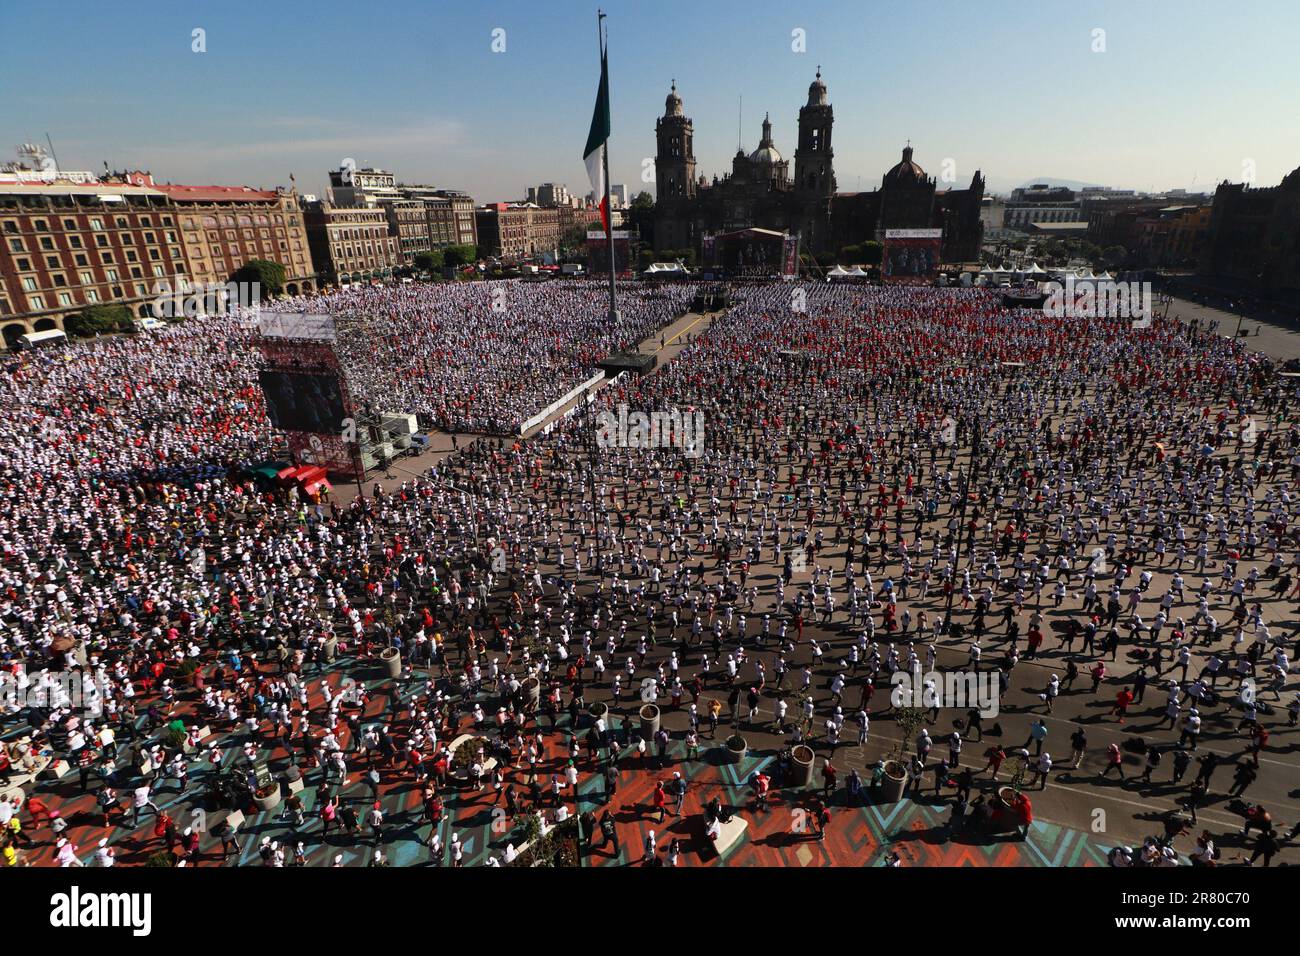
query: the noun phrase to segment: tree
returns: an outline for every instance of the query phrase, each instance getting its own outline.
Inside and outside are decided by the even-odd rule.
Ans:
[[[859,247],[861,257],[859,263],[869,266],[879,266],[883,258],[883,245],[880,241],[874,240],[868,240],[861,243]]]
[[[65,330],[73,336],[88,337],[100,334],[115,332],[127,332],[133,329],[133,314],[130,308],[124,305],[96,304],[85,307],[80,313],[68,316],[65,320]]]
[[[1127,249],[1120,245],[1113,245],[1108,247],[1103,251],[1102,257],[1104,264],[1112,268],[1120,267],[1124,262],[1128,255]]]
[[[442,250],[418,252],[414,258],[414,264],[417,269],[423,272],[433,273],[441,269],[444,264],[444,255]]]
[[[262,259],[252,259],[231,274],[229,281],[235,283],[257,284],[258,293],[257,300],[282,294],[286,277],[285,267],[278,262]],[[249,295],[248,300],[253,302],[253,297]]]
[[[455,268],[464,265],[473,263],[477,261],[476,256],[477,250],[475,246],[469,245],[452,245],[445,247],[442,251],[444,265]]]

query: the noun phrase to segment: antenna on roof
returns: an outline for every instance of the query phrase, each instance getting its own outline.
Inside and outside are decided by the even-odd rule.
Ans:
[[[57,155],[53,146],[51,137],[47,130],[46,134],[47,142],[49,146],[51,156],[54,160],[56,170],[59,169],[59,164],[57,159]]]
[[[743,125],[743,94],[739,95],[738,116],[738,138],[737,142],[738,152],[742,151]]]

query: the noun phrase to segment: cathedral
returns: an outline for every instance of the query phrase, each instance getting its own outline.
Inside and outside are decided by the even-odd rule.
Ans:
[[[903,151],[901,161],[885,174],[878,191],[838,194],[833,166],[833,112],[819,68],[799,115],[793,172],[774,142],[771,118],[765,115],[758,147],[748,154],[738,148],[729,174],[711,179],[698,174],[693,149],[693,127],[674,82],[656,126],[656,194],[654,245],[656,250],[700,248],[703,235],[754,227],[797,233],[802,252],[834,253],[844,246],[872,239],[883,240],[886,229],[944,229],[942,257],[945,262],[978,260],[982,231],[980,215],[985,180],[977,170],[967,190],[940,189],[913,159],[910,143]]]

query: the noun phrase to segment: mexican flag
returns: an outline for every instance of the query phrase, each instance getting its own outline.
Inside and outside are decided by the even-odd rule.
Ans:
[[[584,153],[584,161],[596,200],[599,205],[602,223],[608,237],[610,233],[610,223],[608,203],[605,194],[604,173],[602,163],[604,150],[610,134],[610,119],[607,62],[605,54],[602,50],[600,81],[591,125]]]

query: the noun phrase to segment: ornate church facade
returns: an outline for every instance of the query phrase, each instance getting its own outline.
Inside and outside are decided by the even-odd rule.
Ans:
[[[703,235],[753,227],[799,233],[801,251],[836,253],[843,246],[883,237],[886,229],[943,228],[945,262],[977,260],[982,236],[980,213],[985,181],[977,170],[968,189],[943,191],[913,160],[910,143],[904,150],[902,161],[884,175],[880,189],[869,192],[837,193],[832,138],[834,115],[819,69],[799,114],[793,172],[775,144],[770,117],[765,116],[758,148],[747,154],[738,148],[729,174],[711,179],[699,174],[693,150],[693,126],[674,83],[656,125],[656,194],[654,247],[658,250],[700,247]]]

